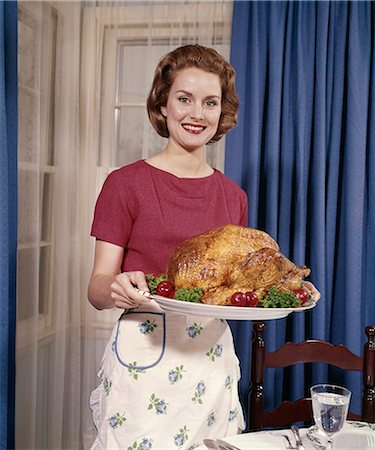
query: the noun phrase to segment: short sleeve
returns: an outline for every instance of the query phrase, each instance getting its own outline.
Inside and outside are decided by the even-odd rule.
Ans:
[[[125,248],[132,230],[133,222],[130,210],[130,203],[131,195],[124,182],[116,171],[110,174],[104,183],[96,203],[93,222],[91,231],[91,235],[99,239]]]

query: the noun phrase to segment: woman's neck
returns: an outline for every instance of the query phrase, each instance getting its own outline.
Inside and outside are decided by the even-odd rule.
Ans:
[[[206,161],[204,148],[189,152],[185,150],[180,151],[171,148],[168,146],[162,151],[146,160],[147,163],[159,169],[163,170],[181,178],[200,178],[208,176],[213,173],[213,169],[208,165]]]

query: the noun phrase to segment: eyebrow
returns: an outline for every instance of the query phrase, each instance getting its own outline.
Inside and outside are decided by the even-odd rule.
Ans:
[[[182,89],[178,89],[180,90],[175,91],[175,94],[181,93],[192,96],[194,95],[190,92]],[[215,94],[212,94],[205,97],[206,98],[216,98],[220,99],[221,97],[219,95]]]

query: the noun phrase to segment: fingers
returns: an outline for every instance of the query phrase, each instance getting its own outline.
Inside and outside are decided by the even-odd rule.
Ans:
[[[111,285],[111,297],[114,301],[115,305],[119,308],[127,309],[136,307],[142,304],[146,304],[150,302],[150,300],[138,292],[138,289],[144,291],[149,291],[143,272],[137,271],[139,272],[125,272],[116,276],[115,279]]]
[[[146,281],[144,273],[140,271],[134,271],[136,272],[131,272],[127,273],[129,277],[131,283],[135,286],[140,290],[147,291],[149,291]]]

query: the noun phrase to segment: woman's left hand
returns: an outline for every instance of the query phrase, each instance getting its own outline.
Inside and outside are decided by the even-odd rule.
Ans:
[[[314,284],[308,281],[302,280],[303,287],[309,294],[312,298],[313,300],[317,302],[321,297],[321,295],[314,285]]]

